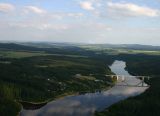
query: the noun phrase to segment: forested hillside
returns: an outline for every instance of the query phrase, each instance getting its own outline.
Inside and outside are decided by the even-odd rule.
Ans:
[[[79,92],[93,92],[98,89],[103,89],[109,86],[105,81],[101,81],[97,82],[94,80],[106,80],[105,74],[111,74],[111,72],[107,65],[111,64],[113,61],[112,57],[107,57],[105,54],[97,55],[93,52],[87,51],[80,48],[73,47],[57,48],[42,48],[30,47],[21,45],[13,44],[1,44],[0,47],[0,87],[0,95],[2,96],[0,99],[0,112],[2,116],[7,116],[16,115],[20,110],[20,105],[17,101],[24,101],[36,103],[45,102],[58,97]],[[111,80],[108,78],[109,81],[113,81]]]

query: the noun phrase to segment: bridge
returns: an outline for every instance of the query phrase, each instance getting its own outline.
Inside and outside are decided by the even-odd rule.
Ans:
[[[148,87],[150,86],[144,83],[146,82],[143,82],[147,79],[148,80],[152,77],[146,76],[134,76],[120,75],[104,75],[107,77],[111,77],[113,81],[114,79],[117,83],[116,82],[115,86],[121,86],[136,87]],[[138,81],[133,83],[135,84],[133,84],[129,83],[130,80],[130,82],[133,81]],[[113,83],[107,82],[108,84],[113,85]],[[139,81],[137,80],[135,80],[135,78],[139,79]]]

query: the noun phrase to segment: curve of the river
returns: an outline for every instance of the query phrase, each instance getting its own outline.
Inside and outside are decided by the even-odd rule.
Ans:
[[[125,99],[131,96],[135,96],[143,92],[148,88],[146,87],[135,87],[119,86],[115,86],[110,89],[106,91],[104,91],[100,93],[90,93],[82,95],[70,96],[65,97],[61,99],[56,100],[48,103],[48,104],[41,108],[37,110],[25,110],[23,109],[20,114],[20,116],[93,116],[95,111],[100,111],[116,103],[121,100]],[[120,61],[116,60],[110,67],[111,70],[117,75],[123,75],[130,76],[130,75],[125,69],[126,65],[124,61]],[[127,79],[127,83],[135,85],[136,84],[140,82],[140,80],[133,77],[128,77]],[[118,82],[117,85],[120,84],[122,84],[122,82]]]

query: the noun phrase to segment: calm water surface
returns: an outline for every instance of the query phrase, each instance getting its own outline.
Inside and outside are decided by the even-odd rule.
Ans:
[[[128,98],[128,97],[137,95],[143,92],[148,88],[146,87],[135,87],[119,86],[115,86],[110,89],[106,91],[104,91],[100,93],[89,93],[84,95],[80,95],[64,97],[64,98],[53,101],[49,103],[43,107],[37,110],[22,110],[20,114],[20,116],[93,116],[93,115],[96,110],[100,111],[121,100]],[[130,76],[130,75],[125,69],[126,65],[125,62],[116,60],[110,67],[112,71],[113,72],[118,75],[125,75]],[[135,85],[136,84],[140,82],[140,80],[133,77],[129,77],[125,80],[127,80],[127,83]],[[121,85],[125,83],[119,82],[118,82],[117,85],[119,84]]]

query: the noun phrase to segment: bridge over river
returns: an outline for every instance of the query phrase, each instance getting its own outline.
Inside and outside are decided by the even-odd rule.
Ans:
[[[136,76],[122,75],[104,75],[107,77],[111,77],[113,81],[114,79],[116,82],[115,86],[121,86],[136,87],[149,87],[149,85],[145,84],[145,80],[148,80],[152,77],[148,76]],[[129,79],[130,81],[134,78],[140,79],[139,80],[139,82],[133,84],[129,83]],[[113,83],[107,82],[108,84],[113,85]]]

